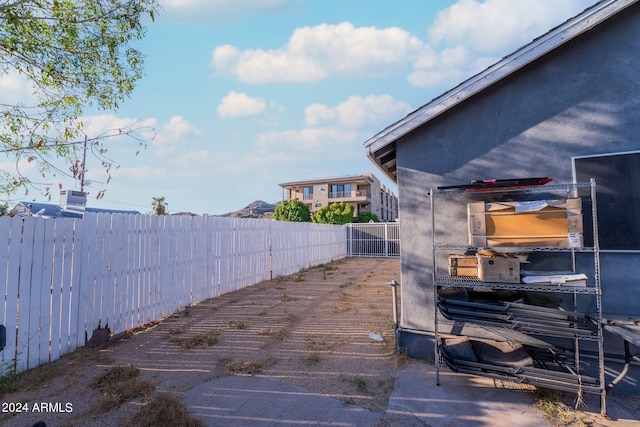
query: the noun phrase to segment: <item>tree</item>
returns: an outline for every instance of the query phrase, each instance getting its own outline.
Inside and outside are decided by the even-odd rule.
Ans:
[[[5,203],[3,204],[0,203],[0,216],[4,216],[8,214],[9,208],[8,204]]]
[[[310,211],[308,206],[302,202],[294,199],[295,200],[286,200],[276,207],[273,214],[273,219],[280,221],[305,222],[310,222],[311,220]]]
[[[165,200],[167,199],[164,197],[153,197],[152,200],[152,204],[153,214],[162,216],[163,215],[167,215],[168,212],[166,208],[168,205]]]
[[[380,222],[380,220],[377,216],[377,215],[371,212],[365,211],[364,211],[359,214],[358,219],[358,223],[369,223],[370,221],[375,222]]]
[[[84,135],[80,118],[83,108],[95,106],[104,110],[117,110],[119,103],[131,94],[137,80],[141,78],[144,63],[142,53],[131,47],[131,43],[142,38],[145,33],[143,18],[148,15],[153,20],[159,6],[157,0],[0,0],[0,78],[18,79],[31,89],[33,97],[24,96],[19,102],[0,96],[0,152],[16,156],[16,165],[19,160],[34,162],[43,175],[55,169],[51,161],[60,156],[71,165],[69,175],[75,178],[85,171],[79,165],[77,151],[86,143],[108,172],[112,162],[104,156],[106,151],[97,136]],[[30,181],[17,170],[15,175],[4,170],[0,176],[0,193],[10,194],[18,188],[30,185]],[[135,137],[142,145],[142,139],[136,136],[136,129],[115,129],[113,134],[125,134]]]
[[[339,225],[353,222],[353,218],[354,208],[351,204],[343,202],[337,202],[321,208],[312,215],[312,222],[316,223],[333,224],[339,224]]]

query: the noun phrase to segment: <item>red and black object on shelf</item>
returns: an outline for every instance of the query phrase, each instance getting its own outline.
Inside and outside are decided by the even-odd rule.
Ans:
[[[537,186],[546,184],[552,181],[552,178],[546,177],[536,177],[534,178],[499,179],[491,179],[473,180],[468,184],[445,186],[438,187],[438,190],[452,190],[454,189],[471,191],[478,190],[500,188],[516,187]]]

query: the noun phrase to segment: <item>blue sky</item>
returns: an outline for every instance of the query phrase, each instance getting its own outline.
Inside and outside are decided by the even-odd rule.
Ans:
[[[188,211],[200,214],[221,214],[238,209],[258,199],[273,203],[282,199],[280,182],[372,172],[396,192],[396,188],[366,157],[362,142],[402,117],[593,4],[597,0],[406,0],[399,2],[372,0],[159,0],[165,9],[154,23],[149,23],[147,37],[137,46],[146,56],[145,74],[131,97],[116,111],[86,111],[83,118],[88,136],[99,135],[107,129],[125,126],[149,126],[140,132],[144,138],[156,134],[142,151],[136,142],[124,136],[105,141],[109,156],[117,165],[108,184],[106,173],[90,155],[88,162],[89,206],[150,212],[151,197],[165,196],[170,212]],[[0,99],[30,95],[25,85],[11,76],[0,76]],[[63,176],[49,176],[44,181],[78,189],[78,182]],[[19,192],[12,200],[47,201],[43,195],[32,189],[27,196]],[[15,169],[15,162],[0,158],[0,169]],[[21,171],[29,175],[31,165],[21,164]],[[94,196],[106,188],[105,196],[98,201]]]

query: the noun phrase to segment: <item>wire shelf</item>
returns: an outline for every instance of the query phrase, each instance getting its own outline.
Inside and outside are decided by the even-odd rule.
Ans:
[[[599,290],[595,287],[589,286],[573,286],[549,284],[535,284],[513,283],[500,283],[480,281],[478,278],[470,276],[460,276],[438,275],[436,277],[438,287],[457,287],[474,288],[490,290],[509,290],[547,292],[574,293],[583,294],[597,294]]]

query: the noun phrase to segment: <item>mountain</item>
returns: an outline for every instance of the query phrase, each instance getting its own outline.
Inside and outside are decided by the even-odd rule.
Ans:
[[[273,204],[258,200],[257,200],[239,210],[227,213],[219,216],[224,217],[247,218],[262,218],[266,217],[270,218],[275,209],[280,202]]]

